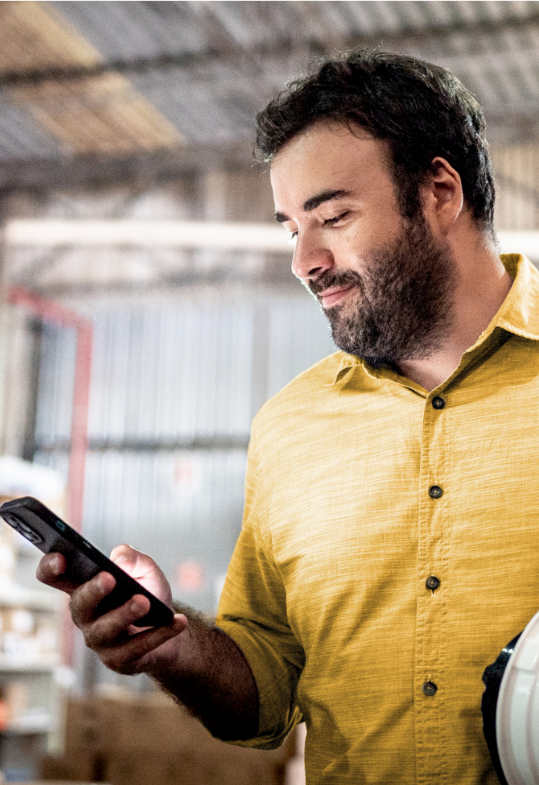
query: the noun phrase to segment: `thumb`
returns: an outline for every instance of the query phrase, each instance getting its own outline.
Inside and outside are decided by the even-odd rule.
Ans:
[[[122,544],[114,548],[110,555],[111,560],[135,579],[140,579],[156,568],[156,563],[150,556],[126,544]]]

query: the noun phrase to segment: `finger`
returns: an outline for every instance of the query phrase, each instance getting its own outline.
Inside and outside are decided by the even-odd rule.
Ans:
[[[102,615],[84,629],[85,639],[88,646],[95,649],[114,646],[131,636],[130,629],[132,625],[146,614],[150,608],[150,600],[143,595],[135,595],[121,606]]]
[[[144,578],[149,573],[155,571],[157,566],[154,560],[146,554],[125,544],[113,548],[110,557],[116,564],[137,580]]]
[[[172,624],[165,627],[154,628],[146,630],[125,638],[121,644],[109,649],[104,648],[98,652],[101,660],[108,668],[126,674],[138,672],[141,668],[141,660],[172,638],[176,637],[184,631],[188,624],[186,617],[179,614],[174,617]]]
[[[147,627],[142,629],[133,624],[147,614],[150,608],[150,600],[143,595],[135,595],[123,605],[101,616],[92,623],[86,625],[83,629],[87,645],[94,650],[113,648],[126,642],[134,636],[138,636],[143,631],[152,630],[163,630],[165,627]],[[176,614],[175,624],[183,629],[187,626],[187,618],[181,614]]]
[[[54,583],[66,570],[67,565],[65,557],[59,553],[50,553],[43,556],[39,562],[36,574],[39,580],[45,583]]]
[[[59,553],[50,553],[42,557],[36,570],[36,576],[39,581],[45,584],[63,591],[71,595],[78,585],[71,580],[65,576],[67,568],[67,563],[65,557]]]
[[[102,572],[76,589],[72,594],[71,599],[71,611],[75,624],[80,627],[91,623],[97,619],[99,615],[96,611],[99,604],[106,596],[112,592],[116,584],[115,578],[108,572]]]
[[[124,560],[129,562],[133,562],[136,560],[136,556],[138,552],[135,548],[124,543],[115,547],[110,554],[110,559],[118,564],[118,561]]]

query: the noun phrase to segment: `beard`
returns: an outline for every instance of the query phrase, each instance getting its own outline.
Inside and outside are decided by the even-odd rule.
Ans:
[[[366,272],[360,274],[352,269],[333,274],[329,271],[307,285],[315,296],[329,287],[356,286],[357,296],[351,293],[349,302],[338,304],[324,310],[330,324],[334,342],[341,350],[365,359],[374,368],[386,365],[397,366],[400,361],[426,358],[440,349],[453,324],[454,293],[458,276],[451,250],[437,245],[423,216],[419,214],[413,221],[404,223],[398,237],[389,245],[376,250],[365,260]]]

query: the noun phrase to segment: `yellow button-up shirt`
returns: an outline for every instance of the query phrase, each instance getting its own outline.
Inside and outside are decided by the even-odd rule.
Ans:
[[[298,377],[263,407],[253,424],[243,528],[231,562],[221,601],[218,623],[240,646],[253,672],[260,696],[260,733],[253,745],[275,747],[301,717],[307,722],[306,765],[308,785],[408,785],[414,783],[472,785],[497,782],[481,730],[482,671],[539,609],[539,274],[526,258],[508,254],[501,258],[515,281],[498,314],[448,379],[432,392],[386,368],[375,370],[359,359],[338,351]]]

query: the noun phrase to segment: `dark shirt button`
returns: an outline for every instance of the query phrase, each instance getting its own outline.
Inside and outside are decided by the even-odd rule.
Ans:
[[[434,499],[438,499],[443,495],[443,491],[441,487],[434,485],[429,490],[429,495]]]
[[[422,689],[423,689],[424,694],[427,696],[432,696],[436,693],[437,689],[437,687],[434,683],[430,681],[426,681],[423,685]]]
[[[440,581],[437,577],[432,575],[427,578],[425,583],[426,583],[427,588],[434,591],[435,590],[439,587],[440,583]]]
[[[438,409],[443,409],[445,406],[445,401],[442,397],[437,396],[432,399],[432,404],[433,408]]]

